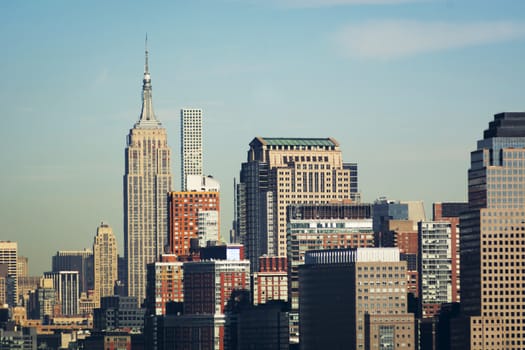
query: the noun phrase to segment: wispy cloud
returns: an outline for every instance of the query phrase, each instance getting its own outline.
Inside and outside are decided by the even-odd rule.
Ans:
[[[408,3],[418,3],[427,2],[431,0],[280,0],[275,2],[282,6],[288,7],[299,8],[308,8],[329,7],[347,5],[394,5]]]
[[[506,21],[492,21],[464,23],[458,22],[427,22],[407,20],[386,20],[382,21],[371,21],[347,25],[335,34],[335,40],[339,48],[347,55],[353,57],[380,59],[393,59],[420,54],[503,42],[525,37],[525,23]]]

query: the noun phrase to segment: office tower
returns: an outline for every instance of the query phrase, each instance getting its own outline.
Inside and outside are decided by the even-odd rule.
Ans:
[[[189,262],[184,263],[184,302],[183,309],[177,314],[169,314],[159,319],[159,338],[160,348],[167,349],[192,348],[220,350],[228,349],[225,338],[227,318],[226,316],[227,310],[234,303],[236,293],[240,291],[250,291],[250,273],[248,260],[209,260],[211,261]]]
[[[259,271],[252,274],[252,289],[253,295],[252,299],[254,305],[264,304],[270,301],[279,300],[286,302],[288,301],[288,275],[287,268],[288,262],[286,257],[272,257],[264,256],[259,258]]]
[[[17,261],[17,274],[18,278],[25,277],[29,276],[28,275],[28,257],[18,256]]]
[[[286,256],[286,208],[289,204],[306,203],[328,203],[338,201],[349,201],[357,197],[357,189],[351,187],[351,180],[356,178],[356,168],[343,163],[341,151],[338,142],[331,138],[269,138],[257,137],[251,142],[246,162],[242,163],[237,193],[237,233],[247,250],[247,256],[251,263],[252,271],[258,271],[258,258],[263,255]]]
[[[190,255],[190,240],[196,238],[199,242],[199,246],[205,246],[207,240],[220,240],[220,235],[219,231],[220,225],[220,196],[219,192],[200,191],[192,191],[188,192],[171,192],[168,197],[169,223],[169,237],[170,253],[178,255]]]
[[[525,113],[506,113],[496,114],[484,132],[483,139],[478,141],[476,150],[471,153],[471,164],[468,174],[468,194],[469,210],[461,216],[460,222],[461,232],[461,300],[462,310],[467,318],[470,335],[470,349],[525,349],[525,268],[524,250],[525,246]]]
[[[468,202],[444,202],[442,203],[433,203],[433,221],[444,221],[450,223],[451,233],[452,253],[452,278],[453,300],[459,302],[461,293],[460,282],[460,215],[468,210]],[[454,296],[454,292],[457,294]]]
[[[114,287],[115,283],[118,279],[118,263],[117,244],[116,239],[111,228],[108,224],[102,223],[97,229],[97,233],[94,239],[93,248],[94,289],[94,295],[95,307],[98,307],[101,297],[114,295]]]
[[[17,305],[18,288],[17,265],[18,255],[18,251],[17,242],[5,241],[0,241],[0,265],[7,265],[7,273],[5,273],[4,282],[5,280],[5,293],[6,297],[5,298],[7,303],[11,308]]]
[[[93,265],[93,251],[86,249],[82,250],[74,251],[58,251],[52,258],[52,272],[69,271],[78,271],[79,283],[80,292],[87,292],[94,288]]]
[[[31,319],[38,319],[43,322],[48,321],[53,318],[55,305],[58,299],[56,295],[55,290],[53,286],[53,280],[49,278],[40,278],[39,285],[35,290],[30,292],[28,303],[28,317]]]
[[[181,110],[181,191],[188,191],[188,185],[187,180],[189,175],[203,176],[203,152],[202,129],[202,109],[186,108]]]
[[[57,297],[61,306],[60,311],[62,316],[74,316],[79,314],[79,298],[80,294],[79,289],[79,275],[78,271],[60,271],[56,272],[44,272],[44,278],[48,278],[53,280],[53,286]]]
[[[419,223],[419,239],[418,270],[420,278],[419,287],[419,310],[423,318],[430,318],[438,314],[442,304],[458,301],[458,293],[456,281],[452,277],[452,272],[455,267],[452,263],[454,255],[453,250],[456,242],[452,238],[450,222],[440,221],[425,221]]]
[[[300,339],[301,349],[415,349],[417,340],[414,327],[414,314],[407,314],[407,301],[405,276],[406,270],[406,262],[400,261],[398,248],[348,248],[350,249],[317,250],[306,252],[305,263],[299,268],[300,290]]]
[[[183,283],[183,262],[178,261],[176,255],[161,255],[161,261],[148,264],[147,279],[148,277],[146,296],[146,307],[148,315],[166,315],[166,304],[169,302],[184,302]]]
[[[126,329],[134,331],[134,332],[143,330],[144,324],[144,319],[145,309],[138,307],[138,301],[136,297],[108,296],[100,298],[100,308],[95,309],[93,320],[95,329],[100,330],[111,330]]]
[[[289,283],[289,299],[291,303],[290,319],[291,323],[290,333],[292,342],[299,342],[299,320],[299,282],[298,269],[304,262],[305,253],[309,250],[313,250],[358,247],[374,247],[374,236],[372,230],[372,208],[371,204],[351,203],[347,204],[341,203],[331,203],[329,204],[298,204],[290,205],[287,210],[287,248]]]
[[[375,243],[377,247],[393,247],[393,242],[389,235],[389,220],[408,220],[408,205],[397,201],[391,200],[381,197],[374,202],[373,207],[373,227],[375,238]]]
[[[460,237],[459,228],[459,215],[467,209],[467,203],[433,203],[433,221],[424,221],[419,223],[419,240],[418,269],[420,278],[419,291],[418,295],[420,304],[419,308],[423,318],[436,316],[444,303],[460,302],[460,287],[459,274],[460,261],[459,256],[460,252],[459,241]]]
[[[240,293],[236,293],[233,304],[229,312],[227,326],[227,336],[228,349],[238,350],[251,349],[264,349],[289,350],[289,309],[287,303],[281,300],[273,300],[263,304],[255,305],[251,305],[249,295]]]
[[[166,130],[156,118],[153,110],[151,81],[148,62],[148,51],[146,48],[145,57],[145,68],[143,81],[142,108],[139,120],[129,132],[125,154],[124,199],[124,233],[125,255],[127,262],[127,275],[128,295],[138,297],[138,302],[142,303],[145,296],[147,264],[156,261],[165,250],[168,240],[168,217],[167,195],[171,188],[172,177],[170,163],[170,148],[168,147]]]

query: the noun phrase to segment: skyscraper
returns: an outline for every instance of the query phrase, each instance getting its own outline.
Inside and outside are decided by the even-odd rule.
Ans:
[[[53,287],[58,298],[61,308],[61,316],[73,316],[79,314],[79,275],[78,271],[60,271],[58,272],[44,272],[44,278],[48,278],[53,280]]]
[[[18,249],[17,242],[5,241],[0,241],[0,265],[5,265],[7,272],[5,275],[4,280],[6,293],[6,298],[7,304],[13,307],[17,304],[18,288],[17,263]]]
[[[461,349],[495,349],[516,350],[525,348],[525,170],[525,113],[507,113],[497,114],[484,132],[483,139],[478,141],[476,150],[471,153],[471,166],[468,172],[468,195],[469,209],[460,218],[461,235],[460,239],[461,253],[461,299],[462,311],[466,317],[466,330],[471,334],[466,343],[471,345]]]
[[[400,260],[398,248],[351,248],[347,249],[313,250],[306,252],[304,265],[299,267],[301,349],[355,349],[359,350],[372,349],[416,349],[416,340],[414,326],[414,315],[407,313],[406,272],[406,262]]]
[[[148,51],[146,48],[145,57],[145,68],[143,81],[142,108],[139,120],[129,132],[125,154],[124,199],[124,235],[125,253],[128,269],[128,295],[136,296],[141,304],[145,296],[147,264],[156,261],[164,251],[168,236],[167,213],[167,195],[171,188],[172,177],[170,163],[170,148],[168,147],[166,130],[156,118],[153,111],[152,96],[152,89],[148,63]]]
[[[202,121],[202,109],[186,108],[181,110],[181,191],[187,191],[187,179],[188,175],[203,175]]]
[[[111,228],[108,224],[103,223],[97,228],[97,232],[93,246],[93,252],[94,286],[94,294],[95,306],[99,307],[101,297],[114,295],[113,290],[115,282],[118,278],[117,263],[117,244],[116,239]]]
[[[282,256],[287,255],[286,226],[286,207],[291,204],[306,203],[328,203],[338,201],[349,201],[358,199],[357,186],[357,166],[343,163],[341,151],[338,142],[331,138],[270,138],[256,137],[250,144],[247,161],[242,164],[237,192],[237,209],[236,232],[246,247],[252,270],[258,271],[258,258],[264,254]]]

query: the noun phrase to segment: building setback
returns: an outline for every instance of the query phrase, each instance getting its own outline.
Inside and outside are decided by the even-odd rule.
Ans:
[[[471,153],[471,165],[468,171],[468,211],[462,215],[460,220],[461,234],[461,305],[470,334],[469,349],[495,349],[516,350],[525,348],[525,258],[525,148],[525,113],[506,113],[497,114],[484,132],[483,139],[478,141],[476,150]],[[461,336],[468,337],[468,332],[464,332]]]
[[[124,250],[127,263],[127,275],[128,295],[137,297],[140,304],[145,297],[147,264],[157,261],[165,251],[165,247],[168,242],[168,216],[167,193],[171,190],[172,180],[170,160],[171,151],[167,143],[167,135],[166,130],[156,118],[153,110],[151,81],[148,62],[148,52],[146,48],[145,70],[143,79],[142,108],[139,120],[129,132],[125,154],[124,195]]]

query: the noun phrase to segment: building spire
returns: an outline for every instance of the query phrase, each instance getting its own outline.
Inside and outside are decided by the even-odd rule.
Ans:
[[[143,83],[142,109],[139,122],[140,123],[149,121],[153,121],[157,122],[153,111],[152,96],[152,92],[151,79],[149,71],[149,53],[147,43],[147,35],[146,33],[145,46],[145,65]]]

